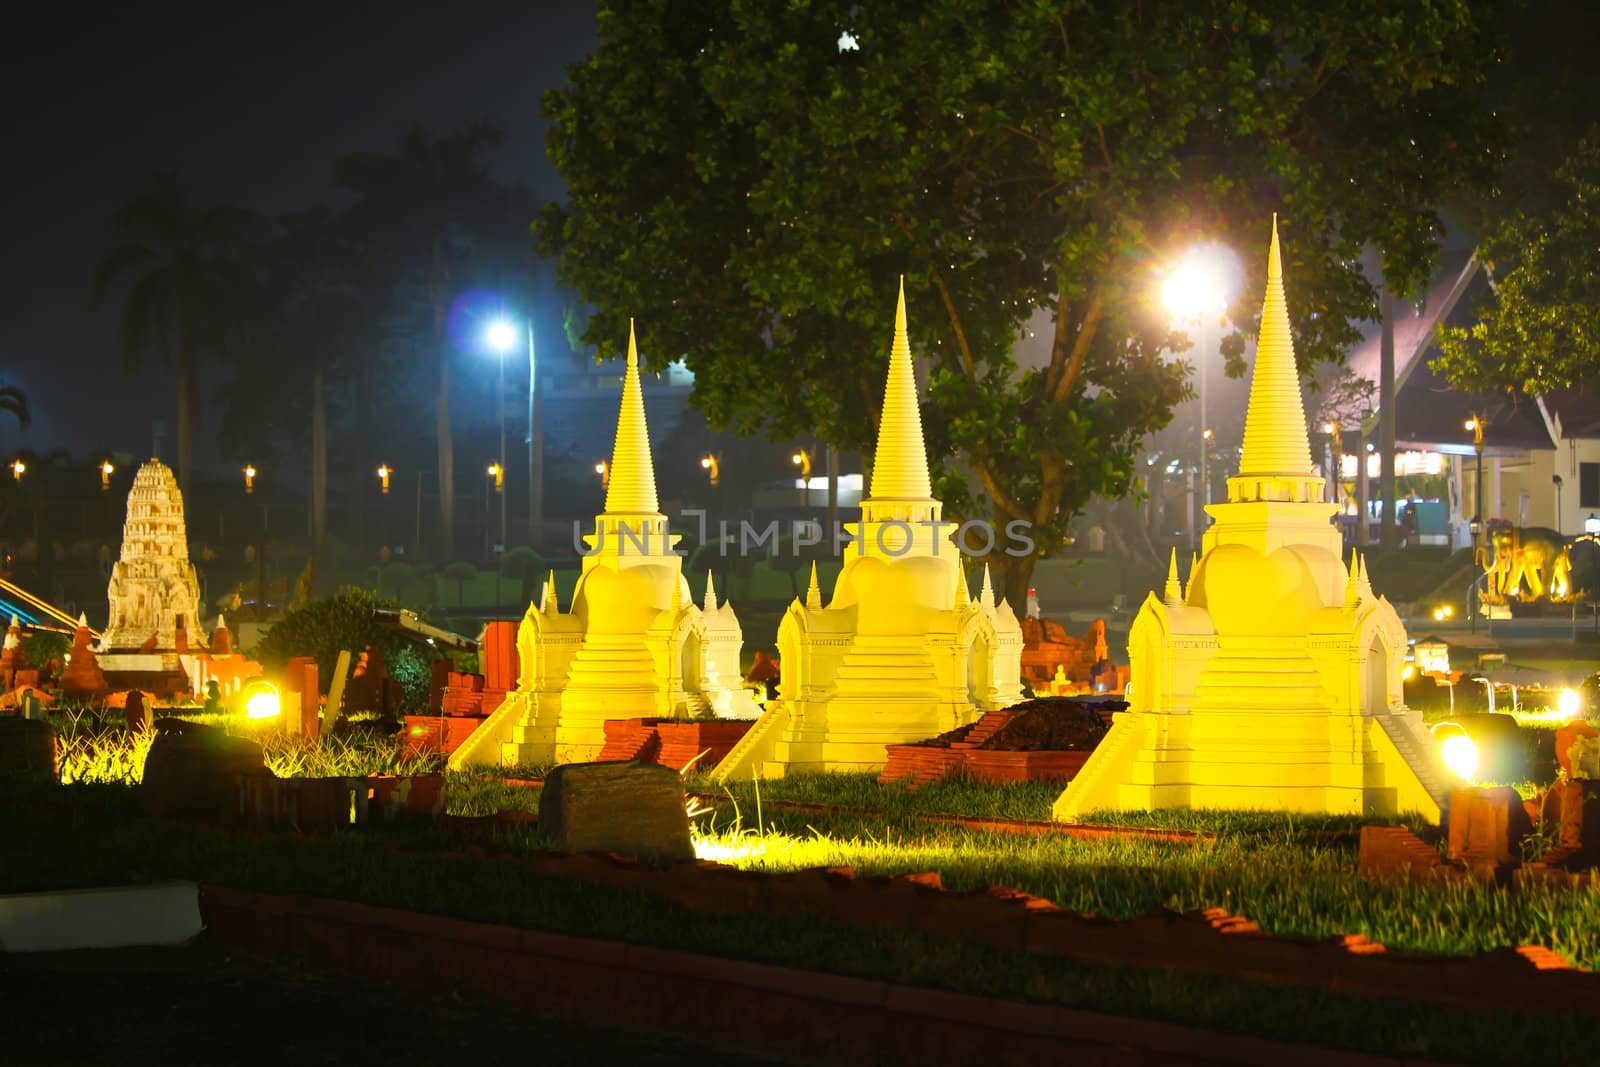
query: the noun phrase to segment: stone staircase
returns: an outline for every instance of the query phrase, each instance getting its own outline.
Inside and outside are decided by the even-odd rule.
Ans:
[[[1428,794],[1442,810],[1446,807],[1453,785],[1446,777],[1431,747],[1431,740],[1424,730],[1420,738],[1407,720],[1387,713],[1380,713],[1374,716],[1401,757],[1417,776]]]
[[[1114,725],[1096,747],[1087,762],[1072,779],[1067,788],[1052,805],[1052,818],[1059,821],[1075,821],[1078,816],[1093,808],[1087,808],[1082,811],[1069,810],[1069,797],[1075,809],[1081,798],[1091,793],[1100,779],[1112,768],[1120,769],[1120,760],[1124,751],[1131,743],[1136,747],[1143,743],[1144,725],[1137,718],[1131,717]]]
[[[654,726],[637,719],[624,720],[606,720],[605,725],[605,743],[596,759],[600,762],[623,761],[655,762],[661,744],[659,735]]]
[[[1012,720],[1016,713],[1006,709],[999,709],[986,712],[973,726],[962,741],[952,743],[951,748],[974,749],[979,747]]]
[[[763,747],[781,734],[789,719],[789,710],[779,704],[767,708],[756,722],[715,768],[710,776],[714,782],[720,784],[734,778],[747,778],[763,769],[755,764],[755,757],[761,754]]]

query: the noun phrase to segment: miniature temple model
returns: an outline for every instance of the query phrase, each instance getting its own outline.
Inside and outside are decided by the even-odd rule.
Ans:
[[[717,778],[772,777],[800,770],[882,770],[888,744],[922,740],[973,721],[984,711],[1010,706],[1022,699],[1018,670],[1023,636],[1011,607],[995,600],[986,568],[978,597],[971,597],[948,524],[940,523],[942,503],[932,497],[901,287],[869,497],[862,501],[862,521],[850,527],[845,562],[825,607],[814,566],[807,598],[790,603],[778,633],[781,673],[778,695],[756,725],[714,771]]]
[[[108,591],[110,611],[100,648],[114,652],[135,651],[158,652],[185,650],[191,645],[199,645],[199,589],[195,569],[189,558],[182,496],[171,469],[155,458],[140,467],[129,493],[120,559],[114,564]]]
[[[1262,809],[1343,814],[1418,812],[1437,823],[1445,789],[1422,719],[1402,705],[1401,671],[1407,645],[1404,628],[1389,601],[1374,594],[1359,556],[1342,563],[1340,534],[1330,522],[1338,504],[1324,502],[1323,483],[1313,467],[1284,293],[1275,220],[1268,259],[1266,294],[1238,473],[1228,479],[1228,502],[1206,505],[1216,523],[1205,532],[1202,555],[1182,586],[1174,553],[1162,597],[1148,596],[1130,630],[1131,703],[1053,808],[1056,819],[1071,820],[1095,810],[1138,810],[1180,807]]]
[[[520,624],[517,641],[520,672],[517,688],[452,756],[451,765],[591,760],[605,744],[604,723],[611,718],[711,716],[753,719],[758,711],[739,674],[742,630],[730,604],[719,604],[708,577],[704,605],[695,605],[665,516],[660,512],[639,376],[636,343],[630,326],[627,363],[604,512],[597,516],[569,611],[560,611],[553,576]]]

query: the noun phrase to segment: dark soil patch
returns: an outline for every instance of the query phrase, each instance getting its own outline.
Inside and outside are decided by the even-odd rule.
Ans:
[[[1128,707],[1125,701],[1084,701],[1067,697],[1045,697],[1022,702],[1007,710],[1013,713],[1012,720],[976,747],[986,751],[1091,751],[1108,732],[1112,713]],[[931,747],[948,748],[953,743],[965,741],[978,724],[973,723],[942,734],[921,744]]]

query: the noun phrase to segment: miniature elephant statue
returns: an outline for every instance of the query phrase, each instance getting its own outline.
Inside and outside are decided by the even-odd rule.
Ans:
[[[1493,576],[1491,586],[1503,597],[1532,601],[1546,596],[1563,597],[1570,591],[1568,550],[1563,538],[1556,531],[1544,528],[1525,528],[1503,527],[1494,531],[1491,538],[1495,557],[1486,571]]]

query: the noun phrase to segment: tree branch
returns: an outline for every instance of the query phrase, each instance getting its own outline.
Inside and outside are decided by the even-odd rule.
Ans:
[[[1028,513],[1019,503],[1002,489],[986,465],[981,463],[974,463],[973,468],[985,490],[989,495],[996,508],[1012,519],[1028,519]]]
[[[1053,403],[1062,403],[1067,399],[1081,371],[1104,312],[1102,287],[1097,283],[1090,291],[1085,306],[1082,323],[1069,349],[1066,339],[1068,313],[1058,299],[1054,341],[1052,345],[1051,362],[1045,378],[1045,397]]]
[[[957,353],[961,367],[969,381],[976,382],[975,361],[959,315],[947,286],[939,273],[935,270],[934,279],[952,326],[957,344]]]

